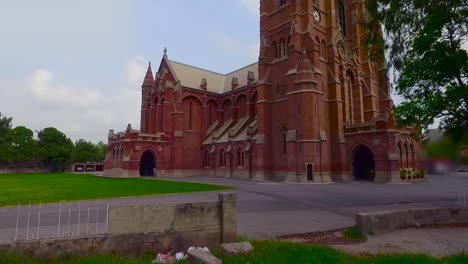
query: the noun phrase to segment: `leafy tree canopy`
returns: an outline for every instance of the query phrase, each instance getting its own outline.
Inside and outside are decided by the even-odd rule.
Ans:
[[[468,0],[366,0],[368,19],[364,24],[368,29],[366,43],[372,59],[378,63],[384,63],[383,50],[387,50],[388,58],[387,62],[395,71],[395,91],[407,100],[393,110],[393,115],[397,124],[401,126],[413,126],[423,129],[432,124],[437,117],[441,119],[440,125],[443,130],[462,144],[468,144],[468,51]],[[382,37],[380,24],[384,26],[385,38]]]
[[[2,145],[0,149],[0,154],[4,160],[11,163],[16,164],[23,161],[26,161],[32,158],[34,154],[36,145],[33,136],[33,132],[29,129],[23,126],[19,126],[9,131],[4,135]]]
[[[0,113],[0,138],[3,138],[6,133],[10,130],[11,130],[12,126],[12,117],[9,117],[3,116],[1,112]]]
[[[73,149],[71,160],[72,158],[72,162],[101,162],[104,160],[102,152],[102,147],[99,146],[99,143],[96,145],[91,142],[87,141],[83,139],[78,139],[80,140],[76,141]],[[103,144],[105,143],[100,142]]]
[[[65,165],[70,162],[71,158],[71,154],[74,146],[71,140],[66,137],[66,135],[55,128],[51,127],[41,130],[38,134],[39,141],[38,144],[38,153],[43,162],[52,167],[54,171],[63,171]]]

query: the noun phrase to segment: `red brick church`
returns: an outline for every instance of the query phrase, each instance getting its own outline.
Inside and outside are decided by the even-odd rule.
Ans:
[[[380,79],[382,69],[370,61],[363,47],[364,30],[357,22],[365,17],[364,0],[317,0],[311,1],[289,0],[261,0],[260,5],[260,52],[258,62],[226,74],[219,73],[172,61],[165,52],[155,74],[149,65],[142,87],[141,119],[140,130],[134,130],[130,124],[124,132],[109,131],[107,156],[104,166],[105,174],[124,177],[155,176],[201,176],[244,178],[258,181],[269,180],[299,182],[311,181],[316,182],[344,181],[356,179],[371,180],[378,182],[399,181],[401,168],[422,168],[421,155],[421,142],[411,137],[412,129],[396,129],[389,111],[393,105],[388,79]]]

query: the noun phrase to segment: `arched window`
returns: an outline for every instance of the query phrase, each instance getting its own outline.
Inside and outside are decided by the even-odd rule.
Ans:
[[[409,168],[409,158],[408,147],[406,143],[404,144],[405,154],[405,164],[403,164],[407,167],[405,168]]]
[[[346,17],[344,1],[343,0],[339,0],[338,7],[338,11],[339,23],[343,33],[346,37],[347,34],[346,29]]]
[[[322,40],[320,46],[321,50],[320,51],[320,56],[323,58],[327,58],[327,49],[326,44],[324,40]]]
[[[225,167],[226,165],[226,155],[224,150],[223,148],[220,152],[219,157],[219,166],[221,167]]]
[[[163,132],[164,130],[164,105],[165,101],[164,97],[161,101],[160,111],[160,115],[159,122],[160,122],[159,127],[160,132]]]
[[[203,159],[203,163],[204,167],[209,167],[210,165],[209,153],[207,149],[204,153]]]
[[[208,111],[208,124],[211,125],[213,120],[212,107],[210,104]]]
[[[411,164],[413,169],[415,169],[416,166],[415,161],[415,156],[413,144],[410,145],[411,157]]]
[[[399,152],[400,156],[400,168],[403,168],[403,153],[402,148],[400,143],[398,143]]]
[[[272,44],[271,50],[272,56],[271,54],[272,58],[273,59],[277,59],[278,57],[278,50],[277,43],[274,41]]]
[[[189,107],[189,120],[188,129],[190,130],[192,129],[192,125],[193,117],[192,119],[193,111],[193,104],[194,103],[190,102]]]
[[[116,153],[116,149],[114,149],[113,152],[113,168],[117,167],[116,166],[116,162],[117,158]]]
[[[287,129],[288,128],[284,127],[281,129],[281,133],[282,141],[281,139],[282,145],[282,150],[283,154],[287,154]]]
[[[283,39],[280,40],[279,50],[279,54],[280,58],[282,58],[286,56],[286,47],[285,40]]]
[[[241,149],[243,148],[239,148],[237,152],[237,166],[239,167],[243,167],[244,165],[244,151]]]
[[[116,167],[121,168],[122,158],[122,149],[119,149],[118,152],[118,160],[117,162],[118,166]]]

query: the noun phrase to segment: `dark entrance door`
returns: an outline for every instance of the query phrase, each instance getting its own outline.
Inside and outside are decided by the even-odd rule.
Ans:
[[[314,180],[313,177],[313,165],[311,164],[307,164],[307,179],[308,181],[312,181]]]
[[[148,150],[149,151],[145,151],[141,157],[140,164],[140,176],[147,176],[145,177],[151,176],[149,177],[154,176],[154,174],[153,170],[156,166],[156,163],[155,158],[152,152]]]
[[[375,170],[375,159],[373,154],[368,147],[363,146],[359,146],[354,153],[353,162],[353,174],[356,180],[363,180],[372,181],[374,180]]]

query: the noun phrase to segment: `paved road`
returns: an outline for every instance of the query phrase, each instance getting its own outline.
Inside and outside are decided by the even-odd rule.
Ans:
[[[447,206],[456,206],[459,193],[465,192],[468,197],[468,175],[453,174],[440,176],[436,175],[429,176],[427,181],[411,184],[377,184],[366,182],[360,182],[325,184],[299,184],[264,182],[253,182],[240,180],[213,178],[173,178],[167,180],[174,180],[209,183],[233,186],[238,195],[238,230],[240,234],[253,238],[270,238],[280,235],[335,229],[354,225],[354,215],[359,212],[403,208],[413,208]],[[97,223],[98,233],[105,230],[107,204],[139,204],[185,202],[216,200],[218,192],[208,192],[179,195],[151,196],[145,197],[108,199],[99,201],[100,207],[96,211],[97,201],[80,202],[78,211],[78,202],[62,204],[49,204],[46,209],[41,210],[40,237],[49,237],[56,236],[58,232],[65,234],[78,232],[78,213],[80,221],[80,234],[95,232]],[[1,207],[0,212],[0,241],[11,240],[14,236],[17,217],[17,207]],[[20,207],[20,226],[17,236],[25,239],[27,231],[27,207]],[[29,234],[36,237],[37,229],[37,206],[32,206],[30,218],[30,226]],[[58,213],[60,205],[62,207],[60,216],[61,226],[59,231],[58,223]],[[70,219],[70,230],[68,226],[68,219]],[[90,211],[88,221],[88,207]]]

